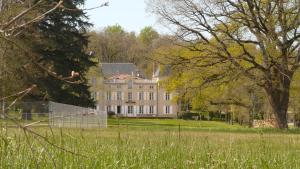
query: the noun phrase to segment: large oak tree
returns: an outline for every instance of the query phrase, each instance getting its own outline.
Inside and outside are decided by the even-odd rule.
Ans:
[[[184,46],[194,52],[194,57],[190,58],[189,62],[200,69],[213,69],[223,67],[223,70],[213,76],[217,79],[224,77],[225,70],[230,70],[241,76],[246,77],[254,82],[265,91],[277,123],[277,128],[288,128],[287,121],[287,111],[289,106],[290,92],[290,86],[295,72],[299,66],[299,42],[300,34],[299,30],[300,22],[300,0],[196,0],[153,0],[149,1],[150,9],[164,22],[170,25],[170,29],[175,30],[176,36],[183,42]]]

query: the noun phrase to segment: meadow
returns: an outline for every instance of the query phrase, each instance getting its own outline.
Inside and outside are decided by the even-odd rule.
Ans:
[[[300,137],[298,130],[279,131],[271,129],[250,129],[246,127],[237,125],[229,125],[223,122],[192,121],[176,120],[134,119],[108,119],[109,128],[105,129],[65,129],[42,127],[29,128],[43,137],[37,136],[18,128],[13,128],[2,126],[0,133],[0,168],[114,168],[118,169],[122,168],[149,169],[155,168],[159,169],[166,168],[170,169],[181,168],[239,168],[243,169],[248,168],[268,168],[272,169],[293,168],[300,168]]]

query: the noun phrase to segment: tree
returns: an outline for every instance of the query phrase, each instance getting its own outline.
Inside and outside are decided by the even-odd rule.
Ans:
[[[162,35],[161,38],[158,33],[151,27],[145,27],[137,37],[134,32],[127,32],[119,25],[112,25],[114,26],[109,26],[102,30],[98,31],[93,31],[88,33],[90,42],[88,48],[89,51],[94,51],[97,55],[99,62],[108,62],[112,63],[121,62],[131,62],[135,64],[140,68],[146,71],[147,76],[152,76],[153,68],[152,61],[149,59],[153,53],[154,50],[158,48],[167,44]]]
[[[22,1],[14,0],[9,0],[5,1],[1,0],[0,3],[0,39],[1,71],[0,77],[1,81],[1,94],[2,110],[1,117],[6,117],[5,112],[10,108],[5,106],[5,101],[13,98],[18,99],[32,91],[36,85],[30,84],[31,87],[26,86],[25,82],[24,77],[21,72],[25,72],[23,68],[34,58],[24,56],[24,53],[27,53],[24,44],[20,43],[20,39],[19,35],[24,32],[28,29],[32,27],[34,23],[37,23],[45,18],[45,16],[61,6],[63,1],[56,2],[50,5],[44,6],[45,4],[43,0],[37,1],[33,6],[33,1],[29,0]],[[42,7],[46,9],[44,14],[37,11]],[[26,90],[23,89],[26,87]]]
[[[63,1],[64,9],[58,9],[47,15],[43,21],[37,24],[36,29],[24,34],[25,41],[30,43],[30,47],[33,54],[35,55],[36,59],[34,63],[40,71],[51,70],[46,73],[48,74],[38,75],[32,79],[38,86],[40,92],[36,97],[40,99],[45,99],[55,101],[62,103],[70,104],[89,107],[93,107],[94,103],[90,96],[89,89],[85,75],[91,66],[96,64],[91,60],[93,56],[89,55],[85,52],[88,42],[88,37],[85,35],[87,26],[88,27],[92,25],[87,22],[87,17],[85,13],[77,8],[80,5],[84,4],[84,0],[76,0],[74,1]],[[75,78],[77,81],[67,81],[67,79],[60,79],[52,75],[51,71],[63,77],[69,77],[73,78],[72,72],[79,72],[79,76]],[[57,1],[56,0],[47,2],[50,4]],[[44,13],[44,8],[40,10]]]
[[[171,91],[178,91],[178,98],[181,103],[183,111],[187,110],[188,104],[194,110],[206,112],[221,112],[232,113],[234,109],[235,117],[242,117],[237,119],[242,122],[248,122],[251,126],[252,119],[264,114],[261,118],[266,117],[266,107],[262,90],[252,82],[245,78],[234,79],[228,78],[235,76],[230,72],[226,72],[230,74],[217,82],[212,83],[208,82],[214,78],[219,78],[213,75],[212,69],[208,70],[203,70],[199,74],[199,69],[190,64],[185,64],[183,60],[179,63],[176,63],[181,65],[180,66],[176,65],[172,57],[179,55],[185,59],[193,57],[194,52],[193,52],[181,47],[171,46],[168,48],[160,48],[160,51],[156,51],[157,56],[152,59],[157,60],[165,66],[172,65],[172,71],[168,78],[165,80],[164,87]],[[221,72],[222,68],[218,69],[216,66],[213,72]]]
[[[109,26],[103,30],[97,32],[93,31],[94,32],[89,32],[90,40],[89,47],[88,49],[96,52],[99,58],[100,63],[101,62],[133,62],[134,59],[131,53],[133,46],[139,46],[134,33],[129,33],[124,31],[122,27],[118,25],[113,25],[115,26]]]
[[[159,38],[159,34],[150,26],[148,26],[144,28],[140,31],[139,37],[142,43],[148,45],[152,44],[155,39]]]
[[[290,86],[295,72],[299,66],[299,40],[300,36],[299,29],[300,24],[299,19],[300,8],[299,4],[299,0],[292,0],[288,1],[280,0],[276,1],[258,0],[180,0],[176,1],[168,0],[152,0],[149,4],[152,11],[172,28],[176,28],[176,36],[183,42],[182,45],[194,52],[194,56],[187,61],[200,69],[213,69],[216,67],[224,67],[222,72],[216,73],[214,77],[219,77],[210,80],[210,82],[219,80],[226,76],[226,70],[233,72],[241,77],[246,77],[264,90],[277,123],[278,128],[288,128],[287,121],[287,112],[289,104],[290,94]],[[249,47],[257,49],[249,51]]]
[[[0,26],[0,40],[6,42],[12,46],[11,49],[16,48],[19,53],[15,53],[15,58],[6,54],[7,65],[11,65],[10,73],[16,72],[16,75],[23,78],[21,85],[25,86],[37,84],[38,90],[26,98],[31,99],[44,99],[58,101],[64,103],[86,106],[93,106],[94,102],[90,97],[88,90],[87,80],[85,78],[85,74],[89,67],[96,64],[90,60],[92,56],[85,53],[86,48],[88,41],[86,34],[86,28],[91,25],[87,22],[87,18],[84,9],[77,8],[84,3],[84,0],[70,1],[60,1],[56,0],[48,1],[31,1],[29,0],[25,2],[15,1],[5,4],[1,11],[3,22]],[[14,63],[14,59],[19,61]],[[20,87],[15,89],[20,91]]]
[[[126,33],[124,29],[119,24],[115,24],[117,25],[107,26],[104,31],[104,32],[110,34],[125,34]]]

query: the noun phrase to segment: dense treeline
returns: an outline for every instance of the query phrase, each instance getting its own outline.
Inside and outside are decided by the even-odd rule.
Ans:
[[[156,30],[149,26],[144,28],[137,34],[134,32],[128,32],[123,29],[120,25],[112,25],[98,31],[92,31],[88,33],[90,42],[88,49],[95,52],[99,62],[116,63],[126,63],[130,62],[135,64],[143,70],[144,70],[149,77],[151,77],[152,73],[157,66],[158,61],[154,61],[152,57],[157,49],[164,45],[169,44],[169,37],[165,35],[160,35]]]

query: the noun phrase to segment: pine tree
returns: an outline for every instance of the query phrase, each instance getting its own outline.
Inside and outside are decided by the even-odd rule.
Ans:
[[[31,96],[31,98],[40,99],[44,99],[69,104],[90,107],[94,106],[94,101],[91,99],[89,89],[85,75],[89,68],[95,64],[92,60],[92,56],[88,55],[85,51],[88,42],[88,38],[86,35],[86,30],[91,25],[87,20],[88,18],[84,12],[77,7],[84,4],[84,0],[64,0],[63,7],[60,8],[48,14],[44,20],[33,27],[31,31],[23,36],[28,45],[29,45],[34,56],[36,56],[37,64],[41,65],[52,72],[55,72],[58,77],[69,77],[72,71],[79,72],[81,77],[76,79],[79,80],[83,83],[77,84],[69,83],[46,72],[41,67],[37,66],[42,73],[29,74],[33,82],[38,85],[38,92]],[[46,3],[50,4],[57,3],[59,0],[50,0]],[[41,9],[41,13],[46,12]]]

